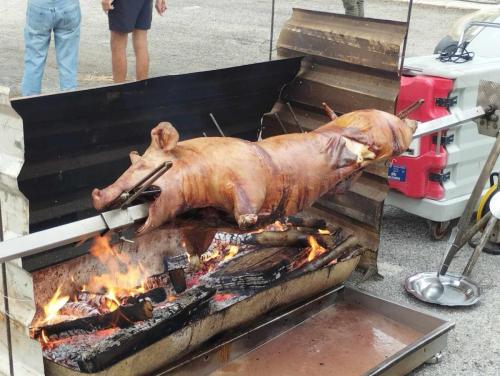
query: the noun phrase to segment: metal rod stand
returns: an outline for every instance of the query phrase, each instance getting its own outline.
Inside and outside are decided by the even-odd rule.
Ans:
[[[471,217],[477,205],[483,190],[485,186],[500,154],[500,137],[497,135],[495,143],[492,148],[485,164],[470,196],[466,206],[457,226],[457,230],[454,239],[452,239],[451,245],[444,257],[443,261],[439,269],[438,275],[445,275],[453,258],[464,243],[462,240],[468,229]]]

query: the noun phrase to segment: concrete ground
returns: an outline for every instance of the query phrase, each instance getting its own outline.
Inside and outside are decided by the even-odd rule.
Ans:
[[[436,269],[447,243],[430,241],[425,221],[396,209],[388,207],[385,213],[379,260],[380,272],[385,278],[381,281],[364,282],[360,287],[381,296],[422,308],[449,318],[456,322],[456,328],[451,332],[447,349],[441,364],[424,366],[413,373],[417,375],[500,375],[500,313],[499,284],[500,257],[482,255],[472,277],[480,284],[483,291],[483,300],[477,307],[466,309],[444,309],[423,304],[407,296],[402,287],[404,279],[412,273]],[[251,2],[223,0],[209,2],[196,0],[169,0],[169,9],[165,17],[154,17],[150,38],[151,54],[151,75],[155,76],[219,68],[267,60],[268,55],[271,0],[256,0]],[[82,27],[79,78],[81,87],[90,87],[111,83],[107,20],[97,0],[82,2]],[[0,85],[12,87],[12,95],[18,95],[23,65],[23,27],[26,2],[17,0],[1,0],[0,5],[0,40],[1,44],[0,63],[1,68]],[[455,19],[471,11],[462,9],[417,5],[414,10],[410,28],[407,55],[412,56],[429,54]],[[276,0],[276,37],[283,22],[289,17],[292,7],[303,7],[338,12],[343,12],[341,1],[309,0]],[[366,15],[370,17],[406,20],[407,3],[389,0],[367,0]],[[51,46],[44,82],[44,92],[55,92],[58,87],[57,72],[53,48]],[[458,271],[465,263],[470,249],[459,255],[451,268]],[[133,78],[133,65],[129,69],[129,76]]]

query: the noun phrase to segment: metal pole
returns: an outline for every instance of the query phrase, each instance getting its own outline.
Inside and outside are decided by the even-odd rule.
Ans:
[[[500,154],[500,138],[498,134],[495,143],[491,150],[491,151],[471,194],[457,226],[456,234],[454,239],[450,239],[452,243],[443,260],[438,273],[441,275],[445,275],[453,258],[460,248],[459,247],[468,227],[472,214],[476,208],[482,192]]]
[[[275,9],[275,0],[272,0],[271,20],[270,31],[270,37],[269,56],[269,61],[273,60],[272,59],[273,38],[274,31],[274,27]]]
[[[480,255],[490,236],[497,222],[497,218],[491,216],[491,217],[482,235],[479,243],[476,247],[467,264],[463,272],[463,276],[469,277]]]
[[[1,263],[2,271],[2,278],[3,292],[4,310],[6,330],[7,348],[8,353],[9,365],[10,376],[14,376],[14,369],[12,351],[12,340],[10,322],[10,312],[8,296],[8,289],[6,271],[6,263]],[[1,206],[0,208],[0,242],[4,241],[3,240],[3,225],[2,221]]]
[[[414,0],[410,0],[409,3],[407,17],[407,29],[404,40],[403,45],[402,51],[401,64],[399,74],[401,77],[404,65],[404,60],[406,51],[408,36],[412,11],[413,1]]]

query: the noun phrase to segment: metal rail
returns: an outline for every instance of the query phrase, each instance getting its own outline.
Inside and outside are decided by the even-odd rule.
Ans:
[[[460,125],[468,121],[476,119],[481,117],[485,115],[485,110],[481,106],[477,106],[477,107],[465,110],[456,109],[452,114],[419,124],[417,129],[413,136],[413,140],[414,139],[421,137],[443,130]]]
[[[108,230],[129,226],[142,219],[147,217],[149,204],[142,204],[133,206],[125,210],[117,209],[109,211],[97,216],[37,232],[17,238],[0,242],[0,263],[4,263],[11,260],[36,254],[58,247],[86,240],[92,237],[99,235]]]

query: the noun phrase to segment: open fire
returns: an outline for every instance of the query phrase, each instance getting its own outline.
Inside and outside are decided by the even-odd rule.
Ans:
[[[104,266],[101,273],[90,275],[83,286],[72,286],[72,292],[67,295],[62,294],[63,289],[60,285],[52,297],[42,308],[44,314],[36,320],[32,327],[32,335],[40,341],[46,358],[73,369],[92,373],[102,369],[180,328],[198,316],[214,313],[251,296],[257,292],[280,281],[287,276],[291,278],[306,272],[326,266],[339,259],[352,255],[352,251],[360,246],[339,228],[326,229],[324,223],[320,221],[321,228],[308,227],[319,223],[290,222],[277,222],[259,231],[251,233],[235,233],[217,232],[210,246],[204,252],[189,254],[183,249],[177,256],[169,257],[165,256],[163,273],[150,275],[140,262],[133,262],[128,252],[120,252],[118,247],[112,245],[106,236],[95,238],[90,251],[93,258]]]

